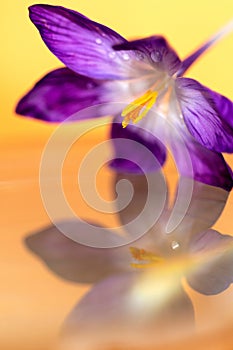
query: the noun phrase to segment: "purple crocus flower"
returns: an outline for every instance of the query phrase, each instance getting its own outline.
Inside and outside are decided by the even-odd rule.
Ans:
[[[30,18],[38,29],[46,45],[66,66],[51,72],[42,78],[27,95],[22,98],[16,109],[16,113],[50,122],[63,122],[70,116],[87,107],[96,106],[94,116],[92,111],[75,115],[77,120],[105,115],[110,113],[115,116],[111,134],[112,139],[123,138],[136,141],[149,149],[158,161],[146,164],[147,171],[154,171],[164,164],[166,157],[166,148],[163,143],[168,144],[175,158],[180,174],[208,184],[231,190],[232,186],[232,174],[220,153],[233,151],[233,105],[230,100],[193,80],[182,76],[196,59],[215,42],[232,29],[232,22],[182,62],[163,36],[154,36],[133,41],[128,41],[109,28],[91,20],[77,12],[59,6],[41,5],[34,5],[29,8]],[[138,160],[143,159],[143,154],[132,147],[122,150],[119,144],[115,146],[115,159],[110,165],[120,171],[139,173]],[[183,148],[188,150],[191,163],[187,164]],[[111,105],[111,110],[105,107]]]

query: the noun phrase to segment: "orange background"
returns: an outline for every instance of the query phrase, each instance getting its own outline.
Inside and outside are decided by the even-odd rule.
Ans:
[[[22,242],[24,237],[49,222],[40,197],[38,178],[40,159],[45,144],[55,127],[33,120],[25,119],[14,114],[14,109],[18,100],[32,85],[37,80],[48,71],[61,65],[57,59],[48,51],[28,17],[27,8],[33,1],[19,0],[11,1],[1,3],[1,70],[1,102],[0,153],[1,169],[0,178],[1,200],[1,268],[0,309],[3,316],[1,323],[1,341],[4,349],[8,347],[16,348],[29,346],[34,349],[51,344],[63,320],[81,295],[87,290],[86,286],[81,287],[57,278],[26,250]],[[97,21],[109,26],[128,38],[140,37],[155,34],[164,34],[182,58],[188,54],[229,20],[233,13],[233,2],[229,0],[214,1],[210,0],[197,0],[193,2],[178,0],[166,0],[162,1],[146,0],[142,1],[126,0],[73,1],[69,0],[53,1],[49,4],[55,4],[74,9]],[[233,48],[233,36],[230,35],[219,43],[201,58],[188,73],[188,75],[233,99],[232,76]],[[221,306],[230,300],[233,311],[232,288],[219,296],[207,298],[192,294],[197,308],[197,320],[200,325],[208,321],[207,307],[211,307],[213,314],[220,319],[225,317]],[[232,234],[232,217],[233,201],[231,196],[224,212],[215,227],[222,232]],[[88,150],[100,138],[105,138],[104,130],[100,135],[96,135],[94,140],[84,141],[83,148]],[[231,342],[231,338],[223,337],[221,331],[215,344],[221,343],[219,349],[224,349],[224,340]],[[228,161],[233,165],[233,156],[227,156]],[[215,349],[213,344],[209,347],[205,345],[205,349]],[[227,326],[225,331],[233,326],[233,322]],[[200,344],[204,344],[203,338]]]

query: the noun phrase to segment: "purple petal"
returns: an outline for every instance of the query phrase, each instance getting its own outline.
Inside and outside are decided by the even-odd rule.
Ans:
[[[163,165],[166,159],[166,149],[162,143],[154,136],[146,130],[137,125],[129,125],[125,128],[122,127],[121,118],[116,118],[113,123],[111,133],[111,137],[113,142],[114,152],[114,159],[111,163],[110,166],[119,172],[139,174],[156,171]]]
[[[189,250],[194,254],[200,254],[201,265],[199,264],[194,271],[187,276],[187,279],[191,287],[200,293],[207,295],[213,295],[221,292],[228,288],[231,283],[233,283],[233,237],[225,235],[222,235],[216,231],[212,230],[209,230],[196,236],[192,242]]]
[[[25,242],[28,248],[42,260],[47,266],[51,270],[56,274],[64,279],[79,283],[92,283],[108,276],[114,274],[127,270],[130,265],[129,259],[125,248],[111,249],[97,248],[93,248],[82,245],[68,238],[64,235],[54,226],[50,226],[31,235],[26,238]],[[89,224],[75,222],[75,229],[79,232],[80,230],[84,234],[88,234]],[[72,222],[67,221],[65,226],[73,225]],[[113,235],[110,231],[107,235]],[[113,237],[114,241],[118,237]]]
[[[128,79],[130,74],[135,71],[130,64],[130,58],[128,54],[116,53],[111,46],[125,42],[126,40],[114,31],[98,23],[92,21],[77,12],[59,6],[41,5],[34,5],[29,8],[30,14],[30,18],[38,29],[44,42],[48,47],[67,67],[80,74],[88,76],[92,78],[105,79]],[[133,71],[130,73],[130,68]]]
[[[211,90],[206,88],[206,92],[208,93],[209,97],[210,100],[214,108],[220,117],[233,128],[233,102],[224,96]]]
[[[176,81],[176,91],[187,128],[194,138],[202,145],[211,150],[218,152],[233,152],[233,128],[228,121],[233,106],[229,107],[229,101],[225,98],[217,97],[217,93],[209,93],[211,91],[194,80],[186,78],[178,78]]]
[[[129,42],[125,42],[113,47],[117,50],[124,50],[135,51],[138,60],[144,61],[151,64],[156,69],[168,71],[169,75],[173,75],[181,66],[181,62],[175,51],[169,45],[164,37],[160,36],[153,36],[147,38],[133,41]]]
[[[119,97],[120,93],[113,95],[112,91],[114,91],[113,87],[108,88],[109,83],[92,79],[77,74],[67,68],[62,68],[51,72],[44,76],[20,101],[17,106],[16,111],[19,114],[50,122],[61,122],[70,116],[79,111],[91,106],[96,106],[96,108],[88,111],[88,113],[78,113],[76,120],[90,118],[107,115],[110,112],[115,113],[114,107],[118,107],[110,103],[109,112],[106,105],[100,105],[109,102],[113,102],[115,98]],[[120,107],[116,109],[118,113]]]
[[[193,53],[183,60],[182,65],[178,73],[178,76],[182,76],[189,68],[202,54],[226,35],[232,31],[233,25],[233,21],[230,21],[228,24],[221,29],[199,48]]]
[[[171,146],[174,158],[179,172],[182,176],[192,178],[197,181],[208,185],[215,186],[219,187],[227,191],[231,191],[233,184],[233,180],[232,173],[229,167],[221,154],[211,151],[205,148],[195,141],[193,138],[189,137],[190,138],[185,137],[185,139],[181,144],[180,140],[171,140]],[[188,152],[190,158],[191,164],[187,161],[186,156],[184,152],[184,146]]]

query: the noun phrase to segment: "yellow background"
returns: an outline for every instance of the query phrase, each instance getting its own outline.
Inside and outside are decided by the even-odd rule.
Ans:
[[[36,29],[29,20],[27,7],[34,2],[23,0],[10,0],[1,4],[1,93],[0,106],[1,116],[0,139],[0,163],[1,169],[0,178],[1,200],[1,253],[2,265],[1,269],[0,310],[3,315],[1,331],[4,349],[22,345],[25,350],[33,342],[33,349],[42,347],[42,343],[51,344],[63,320],[86,288],[60,280],[50,272],[33,256],[23,246],[22,239],[29,233],[49,222],[40,198],[38,180],[39,162],[45,144],[54,127],[37,121],[22,118],[14,114],[15,105],[22,95],[43,75],[50,70],[62,65],[48,50],[43,43]],[[181,0],[142,0],[122,0],[76,1],[66,0],[54,1],[50,0],[50,4],[55,4],[74,9],[99,22],[111,27],[127,38],[133,38],[159,34],[165,35],[182,59],[233,17],[233,2],[229,0],[214,1],[208,0],[185,1]],[[233,36],[231,35],[219,43],[201,58],[188,73],[188,75],[233,99],[232,74],[233,50]],[[215,305],[215,316],[219,311],[221,317],[221,303],[233,292],[229,290],[217,299],[211,298],[206,301],[205,297],[196,296],[196,307],[199,307],[198,322],[205,323],[206,313],[201,313],[202,305]],[[232,213],[233,205],[231,196],[227,207],[216,226],[224,233],[232,233]],[[220,332],[215,342],[223,347],[229,339]],[[233,165],[233,156],[227,156],[228,161]],[[228,297],[231,302],[229,307],[233,308],[232,298]],[[216,349],[212,346],[204,349]]]

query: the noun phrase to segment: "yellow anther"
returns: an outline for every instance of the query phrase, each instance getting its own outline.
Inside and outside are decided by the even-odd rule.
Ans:
[[[143,118],[147,114],[154,104],[158,95],[159,94],[155,91],[148,90],[145,94],[141,96],[128,105],[123,111],[121,115],[124,119],[122,123],[123,128],[125,128],[129,123],[131,121],[134,123],[136,123]]]
[[[144,268],[153,267],[159,263],[163,262],[164,260],[163,258],[154,254],[155,253],[148,252],[143,249],[139,249],[134,247],[130,247],[130,250],[131,254],[135,260],[139,261],[131,264],[132,267],[139,268]]]

